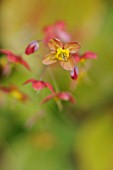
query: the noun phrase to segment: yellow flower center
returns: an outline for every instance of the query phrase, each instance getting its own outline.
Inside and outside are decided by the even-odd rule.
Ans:
[[[69,57],[69,50],[67,49],[58,48],[55,56],[58,60],[63,61],[67,61],[67,60]]]

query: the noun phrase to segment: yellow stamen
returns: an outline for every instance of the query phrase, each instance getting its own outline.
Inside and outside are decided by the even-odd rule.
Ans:
[[[67,61],[67,60],[69,57],[69,50],[67,49],[58,48],[57,51],[56,55],[55,56],[57,59],[63,61]]]

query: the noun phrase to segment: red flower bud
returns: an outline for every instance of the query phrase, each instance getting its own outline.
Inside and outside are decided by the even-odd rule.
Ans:
[[[79,72],[78,67],[76,65],[73,70],[71,70],[70,74],[72,79],[77,80]]]
[[[38,41],[33,41],[29,43],[25,50],[25,53],[28,55],[33,53],[39,49],[39,45]]]

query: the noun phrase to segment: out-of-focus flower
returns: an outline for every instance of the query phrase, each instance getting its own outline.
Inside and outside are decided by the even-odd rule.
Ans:
[[[73,69],[75,66],[74,57],[71,56],[76,53],[80,48],[81,47],[79,43],[75,42],[69,42],[64,44],[58,39],[51,39],[48,43],[48,47],[49,47],[51,51],[42,61],[43,64],[48,65],[53,63],[57,63],[55,62],[59,61],[62,67],[66,70],[73,70]]]
[[[25,50],[25,52],[28,56],[29,55],[33,53],[39,49],[39,42],[37,41],[33,41],[29,43]]]
[[[0,90],[7,94],[11,94],[9,95],[16,99],[21,101],[25,101],[29,99],[29,98],[26,94],[22,92],[14,85],[11,85],[7,87],[4,86],[0,86]]]
[[[32,83],[32,85],[33,89],[37,90],[41,90],[46,87],[51,91],[54,93],[55,92],[54,89],[50,83],[38,80],[32,79],[27,80],[24,84]]]
[[[75,54],[73,54],[73,59],[74,57],[75,62],[80,62],[84,61],[88,59],[96,59],[97,57],[98,56],[94,53],[90,51],[89,51],[85,52],[85,53],[81,55],[77,53]]]
[[[35,147],[39,147],[41,149],[45,149],[43,150],[47,149],[46,150],[52,149],[56,146],[57,142],[56,138],[53,134],[46,132],[41,132],[43,133],[38,133],[30,135],[30,140]]]
[[[1,57],[0,60],[0,74],[1,76],[5,76],[10,75],[12,68],[12,67],[5,57]]]
[[[66,25],[64,21],[57,21],[55,24],[46,26],[46,28],[45,26],[43,30],[45,34],[44,42],[47,44],[48,43],[50,39],[55,38],[57,38],[64,42],[70,42],[71,38],[70,34],[66,32],[66,27],[65,29]]]
[[[75,103],[75,100],[71,93],[67,92],[61,92],[57,93],[54,93],[47,96],[42,102],[43,103],[44,103],[50,100],[51,99],[55,99],[56,100],[60,99],[66,101],[70,101],[71,103]]]
[[[31,70],[29,65],[28,64],[23,58],[22,60],[22,57],[13,53],[12,51],[8,50],[1,49],[0,52],[1,53],[7,56],[7,60],[12,63],[17,63],[22,65],[28,69],[30,71]]]
[[[72,79],[75,80],[77,80],[79,73],[78,67],[76,65],[73,70],[71,70],[70,74]]]

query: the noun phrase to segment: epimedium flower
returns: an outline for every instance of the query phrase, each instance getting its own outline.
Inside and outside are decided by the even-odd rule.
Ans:
[[[29,97],[24,93],[18,89],[19,88],[14,85],[9,85],[8,87],[2,86],[0,84],[0,90],[7,94],[8,94],[12,97],[16,99],[21,101],[25,101],[29,99]]]
[[[50,39],[55,38],[57,38],[64,42],[69,42],[71,40],[71,36],[70,35],[66,30],[66,25],[64,21],[58,21],[56,22],[52,25],[45,26],[43,30],[45,34],[44,41],[46,45],[48,43]]]
[[[35,52],[39,49],[39,41],[33,40],[35,41],[30,42],[27,46],[25,50],[25,54],[29,55]]]
[[[75,42],[71,42],[65,43],[65,44],[60,41],[61,40],[54,38],[56,39],[53,39],[49,40],[48,44],[48,48],[49,47],[51,51],[42,61],[43,64],[47,65],[55,63],[58,61],[59,61],[62,67],[66,70],[73,70],[74,66],[75,68],[75,63],[74,59],[72,55],[76,53],[80,48],[81,47],[79,43]]]
[[[70,101],[71,103],[75,103],[75,100],[71,93],[67,92],[62,92],[56,93],[55,91],[55,93],[48,95],[42,102],[42,104],[47,102],[52,99],[58,100],[59,99],[66,101]]]
[[[54,89],[50,83],[38,80],[32,79],[30,79],[23,83],[24,85],[29,83],[33,83],[32,84],[33,89],[38,90],[42,90],[42,89],[47,87],[53,94],[55,92]]]
[[[22,65],[30,71],[31,70],[29,65],[28,64],[22,57],[22,56],[14,54],[13,52],[9,50],[1,49],[0,52],[1,53],[7,56],[7,60],[12,63],[17,63]]]

